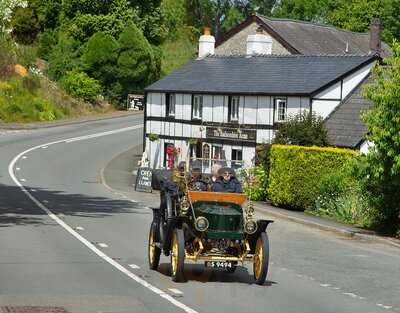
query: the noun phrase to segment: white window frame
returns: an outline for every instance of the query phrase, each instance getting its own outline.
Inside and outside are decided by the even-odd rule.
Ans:
[[[286,121],[287,117],[287,99],[285,98],[276,98],[275,101],[275,118],[276,122],[282,122]]]
[[[168,100],[167,98],[168,103],[167,110],[168,108],[167,115],[169,117],[175,117],[176,99],[176,97],[174,93],[169,93],[168,95],[167,93]]]
[[[230,105],[229,112],[230,112],[229,121],[234,122],[238,122],[239,120],[239,116],[240,100],[240,96],[231,96],[230,98],[229,107]]]
[[[201,95],[195,94],[194,96],[193,94],[192,105],[192,119],[202,119],[203,98],[203,95]]]

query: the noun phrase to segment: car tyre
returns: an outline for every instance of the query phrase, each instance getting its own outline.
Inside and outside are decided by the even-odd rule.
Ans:
[[[152,221],[150,228],[148,242],[148,252],[149,268],[152,270],[157,270],[160,261],[161,249],[156,245],[157,241],[157,236],[158,228],[156,223]]]
[[[175,229],[172,234],[171,249],[171,277],[174,282],[184,282],[184,270],[185,250],[185,246],[184,233],[182,229]]]
[[[255,282],[259,285],[263,285],[266,279],[268,271],[269,263],[269,242],[268,235],[263,231],[258,238],[256,244],[253,262],[253,270]]]

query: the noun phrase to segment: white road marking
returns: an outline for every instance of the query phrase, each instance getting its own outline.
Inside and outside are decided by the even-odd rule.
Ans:
[[[133,269],[140,269],[140,267],[138,265],[134,264],[129,264],[129,267]]]
[[[27,159],[27,156],[22,156],[22,159]]]
[[[108,248],[108,245],[105,243],[98,243],[98,245],[102,248]]]
[[[85,229],[83,228],[84,227],[78,226],[74,228],[79,231],[83,231]]]
[[[26,179],[22,179],[24,178],[20,179],[21,182],[26,182]]]
[[[34,189],[30,189],[30,191],[35,192],[36,192],[38,191]]]
[[[171,288],[167,289],[174,293],[178,295],[182,295],[183,293],[183,292],[175,288]]]
[[[85,140],[100,137],[110,135],[136,129],[143,128],[143,125],[141,124],[138,125],[129,127],[127,127],[115,130],[98,133],[72,138],[66,139],[61,142],[69,143],[77,141]],[[53,143],[49,143],[48,146],[49,146]]]
[[[49,148],[47,147],[49,146],[43,146],[40,148],[45,149]]]
[[[332,285],[328,284],[320,284],[321,287],[329,287]]]
[[[49,201],[47,200],[41,200],[45,203],[49,203]]]
[[[19,154],[13,159],[9,165],[8,170],[10,176],[14,182],[28,198],[47,214],[51,218],[94,253],[114,267],[127,276],[141,285],[177,307],[188,313],[198,313],[197,311],[184,304],[165,292],[151,284],[145,280],[129,271],[123,266],[107,255],[93,244],[77,232],[62,220],[60,218],[61,214],[57,216],[43,204],[32,195],[20,182],[16,177],[14,171],[14,167],[18,160],[25,154],[42,147],[46,145],[48,146],[61,143],[89,139],[89,136],[84,136],[56,141],[42,145],[32,147]],[[113,134],[134,129],[142,128],[144,125],[136,125],[138,126],[128,127],[110,132],[106,132],[92,135],[90,138],[94,138]]]
[[[21,169],[18,167],[15,169],[18,171]]]
[[[376,305],[385,309],[387,309],[387,310],[392,308],[392,306],[382,304],[378,303]]]

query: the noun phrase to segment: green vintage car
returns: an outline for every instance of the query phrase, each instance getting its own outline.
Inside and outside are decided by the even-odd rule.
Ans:
[[[189,191],[182,197],[175,199],[165,192],[161,192],[161,204],[159,209],[153,209],[153,220],[149,231],[148,256],[150,269],[157,270],[162,252],[171,259],[171,274],[173,281],[179,282],[185,280],[184,271],[184,262],[203,262],[207,267],[221,268],[229,273],[233,273],[238,265],[242,265],[246,262],[252,262],[255,282],[260,285],[264,284],[267,276],[269,260],[269,243],[266,229],[271,220],[253,220],[254,211],[245,194],[208,192],[202,191]]]

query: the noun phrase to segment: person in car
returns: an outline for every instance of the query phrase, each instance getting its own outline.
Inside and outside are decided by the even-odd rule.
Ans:
[[[219,172],[219,171],[221,168],[222,167],[220,163],[216,163],[214,164],[213,165],[211,171],[212,172],[211,183],[215,183],[218,179],[220,177]]]
[[[213,184],[211,189],[215,192],[223,192],[242,193],[242,188],[241,184],[237,179],[234,172],[231,168],[227,167],[224,167],[219,170],[219,174],[220,176]]]
[[[192,163],[191,177],[189,183],[189,189],[195,191],[205,191],[209,190],[209,178],[202,174],[201,169],[201,163],[196,161]]]

